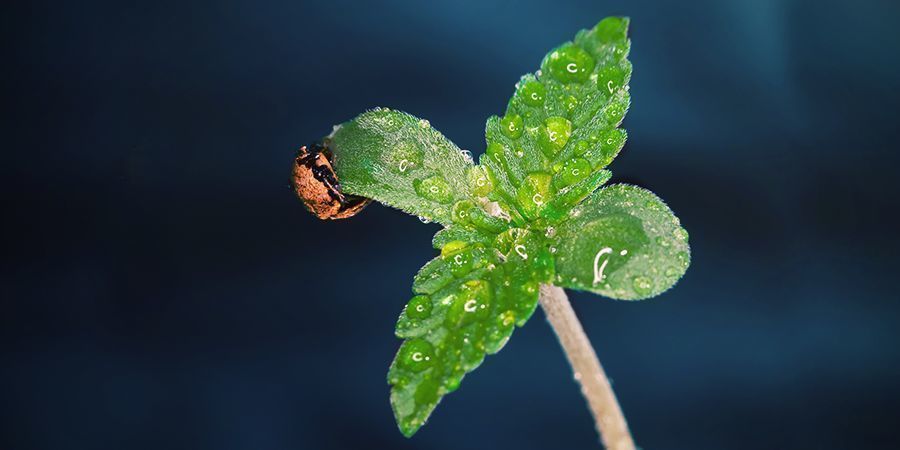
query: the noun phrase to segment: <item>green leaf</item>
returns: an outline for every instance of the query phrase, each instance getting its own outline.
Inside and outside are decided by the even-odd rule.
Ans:
[[[613,299],[636,300],[653,297],[672,287],[684,274],[690,262],[690,252],[687,233],[667,205],[650,191],[636,186],[617,184],[596,191],[574,210],[570,219],[560,225],[556,231],[556,285],[576,289],[590,291]]]
[[[618,128],[630,104],[628,85],[631,74],[631,65],[627,58],[630,42],[627,37],[628,18],[606,18],[592,29],[579,32],[574,41],[565,43],[552,51],[544,58],[539,71],[522,77],[503,117],[488,118],[486,129],[487,153],[480,160],[493,184],[493,189],[487,196],[508,211],[516,223],[523,224],[545,216],[544,211],[553,200],[610,164],[625,143],[626,133]],[[569,196],[569,200],[557,206],[572,208],[571,198],[584,196],[590,192]],[[550,213],[559,216],[559,210]]]
[[[619,127],[630,105],[629,84],[632,68],[629,60],[628,19],[613,17],[604,20],[547,54],[536,73],[522,76],[503,117],[489,117],[485,129],[487,147],[478,164],[425,121],[398,111],[377,108],[341,125],[325,141],[334,154],[334,168],[345,192],[372,199],[444,225],[431,242],[442,254],[423,266],[413,280],[413,296],[399,318],[395,334],[404,340],[388,372],[393,412],[403,435],[412,436],[425,422],[443,397],[457,388],[466,374],[480,365],[486,355],[500,351],[516,326],[522,326],[537,308],[540,283],[550,283],[621,299],[640,299],[655,296],[672,286],[686,271],[690,257],[687,234],[665,204],[649,191],[624,184],[599,189],[612,177],[606,168],[623,148],[628,134]]]
[[[479,366],[486,355],[498,352],[508,340],[515,326],[522,326],[535,310],[538,301],[539,285],[552,279],[553,263],[545,238],[536,233],[521,229],[513,229],[496,236],[491,246],[458,240],[445,243],[440,256],[426,264],[416,277],[413,287],[415,294],[401,314],[396,327],[396,334],[404,340],[389,370],[388,381],[391,385],[391,402],[399,428],[404,435],[411,436],[423,425],[443,396],[457,389],[465,375]]]
[[[473,199],[469,177],[474,170],[471,158],[424,120],[402,112],[386,109],[375,109],[339,126],[326,141],[334,154],[334,166],[345,192],[374,199],[384,204],[398,208],[427,220],[451,224],[451,207],[456,201]]]

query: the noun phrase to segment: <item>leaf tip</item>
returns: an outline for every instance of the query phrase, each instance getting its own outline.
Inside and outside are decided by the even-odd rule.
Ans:
[[[594,33],[601,39],[609,41],[622,38],[626,36],[630,25],[630,17],[626,16],[612,16],[602,19],[594,28]]]

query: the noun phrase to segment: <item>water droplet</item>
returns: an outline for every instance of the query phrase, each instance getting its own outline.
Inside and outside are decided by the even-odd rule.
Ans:
[[[637,276],[633,278],[632,285],[636,293],[640,295],[645,295],[650,293],[652,289],[652,282],[649,278],[642,276]]]
[[[525,105],[536,107],[542,105],[544,101],[546,93],[545,87],[539,82],[535,80],[531,80],[521,84],[517,92],[517,95]]]
[[[562,117],[550,117],[545,120],[544,125],[540,128],[539,133],[538,142],[541,149],[548,157],[553,157],[566,145],[571,135],[572,129],[572,124],[569,120]]]
[[[500,130],[503,135],[510,139],[517,139],[523,135],[524,125],[523,119],[517,114],[511,114],[503,117],[500,121]]]
[[[624,249],[619,252],[620,256],[624,256],[628,254],[628,250]]]
[[[444,179],[437,175],[421,180],[416,180],[413,182],[416,193],[426,199],[445,204],[452,202],[453,198],[450,186]]]
[[[548,226],[545,231],[545,236],[549,238],[550,238],[554,237],[556,233],[556,229],[552,226]]]
[[[471,280],[464,283],[454,298],[451,306],[447,312],[446,323],[452,326],[464,326],[474,321],[483,319],[489,316],[489,309],[492,293],[488,282],[480,280]]]
[[[445,260],[449,261],[450,270],[453,275],[458,278],[463,277],[474,269],[476,264],[472,248],[468,248],[468,244],[462,241],[452,241],[444,246],[441,251],[441,257]]]
[[[411,299],[406,308],[406,314],[408,318],[420,320],[427,318],[430,316],[432,308],[432,301],[428,296],[422,295],[418,295]]]
[[[434,347],[426,340],[417,338],[406,341],[401,348],[398,360],[401,366],[414,372],[420,372],[426,369],[432,365],[434,361]]]
[[[493,184],[488,176],[487,168],[483,164],[468,168],[468,179],[470,184],[473,188],[473,193],[479,197],[486,197],[493,189]]]
[[[392,147],[388,147],[383,154],[387,165],[397,172],[401,173],[405,173],[421,166],[423,161],[423,151],[415,145],[410,143],[404,143],[402,142]]]
[[[580,83],[588,80],[594,68],[595,63],[593,58],[584,50],[572,44],[567,44],[550,53],[547,57],[544,67],[546,67],[553,78],[563,83],[572,83],[576,82]]]
[[[624,87],[625,80],[628,72],[627,67],[612,66],[608,66],[599,71],[597,79],[597,87],[606,97],[613,95],[619,89]]]
[[[473,157],[471,151],[467,150],[460,150],[460,153],[463,157],[466,162],[466,163],[471,164],[474,162]]]
[[[551,187],[551,182],[552,178],[550,174],[543,172],[534,172],[527,175],[517,190],[516,199],[525,214],[532,218],[536,217],[538,212],[543,208],[546,202],[552,199],[553,191]]]
[[[618,125],[624,118],[628,105],[627,95],[625,98],[616,97],[608,104],[604,112],[605,112],[606,119],[609,123]]]
[[[452,209],[451,215],[455,223],[461,224],[465,224],[469,222],[471,209],[474,208],[474,204],[470,201],[465,200],[455,203]]]
[[[430,219],[423,216],[417,216],[418,220],[421,222],[426,224],[431,223],[431,221]]]
[[[584,158],[577,157],[568,160],[563,164],[559,172],[556,176],[554,180],[555,185],[559,188],[570,186],[590,176],[591,172],[591,164]]]

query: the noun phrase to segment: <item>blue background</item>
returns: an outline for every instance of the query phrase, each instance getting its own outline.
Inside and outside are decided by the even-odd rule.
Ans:
[[[259,2],[233,0],[212,2],[21,3],[0,16],[3,57],[3,247],[0,325],[0,447],[7,449],[599,449],[592,422],[557,343],[540,312],[437,409],[428,425],[409,441],[397,432],[389,406],[385,371],[399,343],[391,334],[416,270],[435,254],[428,243],[437,226],[377,205],[352,220],[322,223],[306,213],[287,185],[293,151],[367,108],[388,105],[427,119],[461,147],[482,153],[484,119],[502,112],[520,74],[533,71],[546,51],[609,14],[632,16],[633,106],[625,121],[630,143],[611,167],[615,178],[649,187],[669,203],[691,234],[693,264],[679,286],[651,302],[623,303],[575,292],[570,296],[614,384],[637,441],[644,449],[883,449],[900,447],[900,307],[896,290],[900,79],[900,6],[888,1],[517,2],[513,1]]]

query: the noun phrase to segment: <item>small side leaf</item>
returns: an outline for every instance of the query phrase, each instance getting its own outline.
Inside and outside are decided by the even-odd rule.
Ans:
[[[440,256],[426,264],[416,277],[413,288],[416,295],[408,302],[397,323],[396,335],[404,340],[388,372],[388,381],[391,386],[391,404],[400,430],[407,437],[412,436],[426,421],[443,396],[457,389],[465,375],[479,366],[486,355],[498,352],[507,342],[515,326],[522,326],[533,313],[538,302],[539,284],[551,281],[553,270],[553,260],[544,236],[522,229],[513,229],[496,236],[490,247],[458,240],[445,243]]]
[[[555,236],[558,248],[555,255],[557,275],[555,284],[562,287],[590,291],[613,299],[636,300],[653,297],[672,287],[684,274],[690,262],[690,252],[687,233],[667,205],[650,191],[636,186],[617,184],[596,191],[572,211],[572,217],[560,225]]]
[[[451,209],[454,202],[473,199],[469,177],[475,171],[471,158],[439,132],[431,127],[430,123],[403,112],[386,109],[375,109],[339,126],[326,141],[334,153],[334,165],[344,191],[356,195],[371,198],[384,204],[395,207],[420,217],[447,225],[451,223]]]
[[[557,215],[558,211],[546,211],[550,203],[567,192],[568,188],[591,177],[611,163],[625,143],[627,133],[619,127],[630,105],[629,83],[633,66],[627,59],[630,42],[627,36],[629,18],[611,17],[603,20],[592,29],[579,32],[573,42],[564,43],[546,55],[538,72],[521,77],[502,117],[489,117],[485,132],[488,149],[479,161],[494,184],[488,198],[498,202],[519,225],[550,215]],[[566,200],[555,203],[556,207],[573,207],[568,201],[578,196],[573,194]]]

